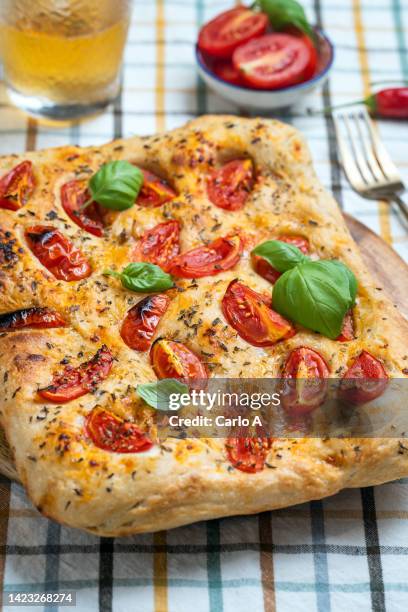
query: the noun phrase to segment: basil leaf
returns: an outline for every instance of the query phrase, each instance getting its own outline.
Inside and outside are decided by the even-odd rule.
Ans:
[[[264,259],[279,272],[284,272],[291,269],[297,265],[310,260],[295,246],[278,240],[270,240],[258,245],[251,253],[257,255]]]
[[[143,175],[140,169],[136,167],[127,161],[114,161],[105,164],[93,175],[89,182],[88,186],[92,197],[91,201],[95,201],[104,207],[114,210],[125,210],[133,206],[136,200],[143,183]]]
[[[331,263],[338,266],[340,272],[341,269],[347,277],[349,285],[350,297],[352,303],[350,307],[355,304],[355,300],[357,293],[358,285],[357,280],[353,272],[346,266],[341,262],[336,260],[332,260]]]
[[[163,379],[155,382],[137,385],[136,392],[148,405],[160,411],[166,411],[170,410],[170,397],[173,393],[179,395],[189,393],[188,386],[176,379]]]
[[[145,293],[163,291],[175,286],[172,277],[158,266],[154,264],[142,262],[136,263],[132,263],[125,267],[121,273],[111,270],[106,270],[102,273],[107,276],[113,276],[120,279],[123,286],[132,291],[140,293]]]
[[[297,28],[314,40],[314,33],[312,28],[308,21],[303,7],[295,0],[257,0],[257,4],[263,12],[267,14],[274,30],[281,30],[289,26],[293,26]]]
[[[353,273],[343,264],[337,261],[321,260],[302,263],[292,269],[285,272],[275,283],[272,296],[272,306],[280,314],[308,328],[321,333],[332,339],[337,338],[341,331],[344,317],[346,313],[355,302],[357,283]]]

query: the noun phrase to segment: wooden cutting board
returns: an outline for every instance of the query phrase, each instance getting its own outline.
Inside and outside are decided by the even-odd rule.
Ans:
[[[401,313],[408,319],[408,266],[390,246],[377,235],[350,215],[346,214],[344,216],[348,227],[354,239],[359,246],[366,264],[373,276],[384,289],[398,307]],[[18,479],[4,434],[0,427],[0,473],[14,480]]]

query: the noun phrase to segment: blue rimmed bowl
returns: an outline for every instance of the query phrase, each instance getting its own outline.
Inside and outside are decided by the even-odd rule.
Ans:
[[[312,79],[299,84],[272,90],[260,90],[226,82],[212,72],[201,52],[196,44],[196,57],[197,67],[200,75],[209,88],[223,98],[242,108],[246,108],[266,111],[291,106],[318,87],[322,86],[328,78],[334,61],[334,47],[331,41],[325,33],[316,27],[315,31],[317,39],[318,57],[318,63],[316,75]]]

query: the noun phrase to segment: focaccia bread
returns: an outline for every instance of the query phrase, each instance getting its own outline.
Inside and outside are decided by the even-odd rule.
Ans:
[[[155,437],[154,412],[135,394],[136,385],[157,380],[149,344],[158,337],[187,348],[210,377],[279,377],[290,353],[302,346],[319,352],[333,377],[342,377],[363,351],[377,359],[390,379],[407,376],[407,324],[368,274],[336,204],[316,178],[306,144],[296,129],[273,120],[239,118],[231,116],[205,116],[166,134],[112,142],[101,147],[80,148],[72,146],[0,158],[0,418],[15,459],[17,471],[33,503],[43,514],[60,522],[104,536],[117,536],[164,529],[200,520],[236,514],[254,513],[328,496],[345,487],[368,486],[408,475],[408,453],[398,439],[318,439],[276,440],[262,451],[262,463],[245,472],[234,462],[224,439],[167,439],[164,443]],[[301,237],[313,258],[338,258],[352,270],[360,283],[351,336],[335,341],[296,325],[296,333],[285,333],[271,346],[257,346],[245,340],[227,320],[220,304],[229,285],[235,279],[262,295],[270,295],[272,284],[257,272],[249,252],[257,244],[276,237]],[[120,270],[130,262],[148,256],[153,242],[155,263],[192,249],[223,238],[217,245],[235,258],[233,264],[212,267],[210,276],[177,279],[175,288],[166,292],[166,306],[152,337],[140,351],[128,346],[123,324],[129,310],[147,296],[125,290],[115,278],[102,275],[107,268]],[[67,197],[67,183],[73,190],[108,161],[124,159],[164,179],[152,201],[147,191],[128,211],[103,213],[94,207],[95,226],[85,229],[62,204],[61,196]],[[211,177],[232,160],[244,160],[251,175],[245,184],[244,200],[229,205]],[[68,401],[59,400],[52,378],[64,372],[67,379],[87,370],[87,392]],[[70,266],[77,265],[79,280],[67,280],[57,244],[61,234],[71,241]],[[10,171],[25,161],[32,162],[19,194],[11,189]],[[145,233],[163,223],[179,236],[163,246],[157,233]],[[103,427],[114,428],[121,439],[95,441]],[[56,244],[47,268],[41,249],[55,239]],[[126,435],[131,443],[137,431],[139,448],[126,448]],[[91,427],[90,415],[100,415]],[[156,207],[155,196],[166,201]]]

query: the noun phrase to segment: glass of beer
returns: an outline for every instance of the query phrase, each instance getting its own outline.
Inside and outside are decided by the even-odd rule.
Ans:
[[[112,102],[119,92],[122,58],[129,25],[132,0],[0,0],[0,49],[7,91],[13,103],[30,114],[58,121],[71,121],[96,113]]]

